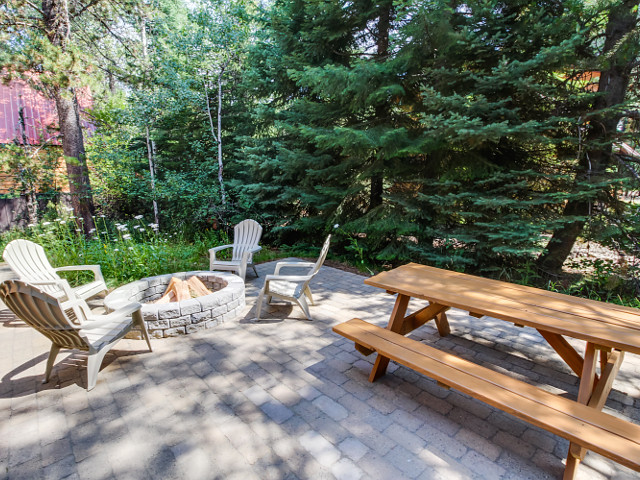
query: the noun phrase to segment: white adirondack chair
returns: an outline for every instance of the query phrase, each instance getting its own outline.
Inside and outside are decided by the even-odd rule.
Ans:
[[[103,358],[116,342],[126,335],[135,325],[140,329],[146,341],[150,351],[152,351],[150,340],[140,311],[141,305],[137,303],[132,303],[106,315],[93,315],[85,301],[77,297],[62,303],[56,298],[25,282],[18,280],[8,280],[0,284],[0,299],[23,321],[51,340],[52,344],[46,367],[44,383],[48,382],[55,358],[61,348],[88,351],[87,380],[87,391],[94,388]],[[81,321],[79,325],[73,323],[74,317]]]
[[[266,276],[264,285],[258,297],[256,317],[260,321],[263,299],[265,295],[267,298],[267,305],[271,303],[272,297],[277,297],[287,301],[294,302],[300,306],[308,320],[312,320],[307,299],[314,305],[314,301],[309,286],[310,282],[318,272],[325,260],[329,249],[331,235],[328,235],[323,245],[320,255],[315,263],[309,262],[277,262],[274,274]],[[301,275],[280,275],[279,271],[285,267],[305,268],[306,272]]]
[[[255,221],[251,219],[246,219],[239,223],[234,228],[234,243],[230,245],[225,245],[216,247],[209,250],[210,256],[210,270],[216,270],[233,271],[244,280],[246,275],[246,271],[248,266],[252,267],[257,277],[258,275],[253,262],[253,254],[261,250],[261,248],[258,244],[263,230],[261,226]],[[232,259],[227,261],[218,259],[216,257],[217,252],[221,251],[232,247]]]
[[[48,260],[42,246],[28,240],[18,239],[10,242],[6,247],[3,253],[3,257],[13,271],[18,275],[19,279],[39,287],[44,291],[57,298],[64,299],[69,291],[81,299],[87,299],[108,290],[99,265],[90,265],[68,266],[54,268]],[[62,271],[78,271],[80,270],[91,270],[94,275],[94,281],[74,288],[69,287],[68,282],[56,273]]]

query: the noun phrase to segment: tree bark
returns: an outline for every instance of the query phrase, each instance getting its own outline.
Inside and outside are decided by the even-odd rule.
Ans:
[[[376,60],[383,63],[388,55],[389,41],[389,36],[392,12],[392,2],[382,2],[377,27],[376,50]],[[381,205],[384,191],[384,159],[381,153],[374,153],[373,166],[373,170],[370,182],[370,187],[369,210]],[[385,124],[388,113],[388,104],[376,105],[374,124]]]
[[[87,235],[95,227],[93,219],[93,201],[86,159],[83,136],[80,122],[78,106],[75,92],[56,87],[54,93],[63,146],[63,150],[67,171],[72,206],[76,217],[82,220],[82,227]]]
[[[223,169],[224,167],[222,153],[222,139],[221,135],[222,121],[222,77],[226,64],[221,69],[218,75],[218,95],[217,118],[217,136],[214,126],[207,86],[207,81],[203,79],[204,90],[206,105],[210,126],[212,136],[217,143],[218,157],[218,180],[220,185],[221,197],[221,204],[226,206],[226,192],[223,179]]]
[[[611,8],[605,32],[605,40],[602,55],[608,58],[608,68],[601,72],[597,91],[603,94],[595,99],[593,109],[595,113],[590,120],[586,139],[588,145],[594,145],[586,150],[580,161],[580,169],[576,178],[595,183],[601,179],[612,158],[612,144],[620,116],[619,112],[611,112],[610,108],[623,103],[625,98],[635,57],[635,55],[619,55],[614,52],[620,42],[635,29],[638,17],[632,9],[640,4],[640,0],[626,0]],[[545,250],[538,260],[538,266],[544,271],[554,273],[560,271],[576,240],[583,230],[596,197],[590,199],[568,200],[562,215],[567,218],[576,216],[580,218],[568,222],[554,232]]]
[[[152,201],[153,208],[154,214],[154,220],[157,227],[155,227],[159,229],[160,222],[159,219],[159,212],[158,205],[156,197],[156,187],[155,176],[156,172],[155,161],[155,148],[154,141],[150,137],[150,130],[148,126],[145,127],[146,137],[146,142],[147,146],[149,167],[153,200]]]
[[[95,227],[93,219],[93,201],[86,160],[86,155],[76,94],[73,89],[56,84],[52,88],[53,96],[56,103],[58,117],[62,139],[63,151],[67,169],[72,206],[76,217],[82,219],[81,226],[86,234]],[[48,39],[52,45],[65,51],[70,39],[70,24],[67,0],[42,0],[42,7],[43,18]]]

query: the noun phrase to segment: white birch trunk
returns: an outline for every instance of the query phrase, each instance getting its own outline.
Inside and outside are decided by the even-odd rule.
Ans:
[[[226,193],[223,180],[223,169],[222,146],[221,130],[222,122],[222,74],[224,69],[223,68],[218,76],[218,100],[217,119],[218,133],[216,135],[210,103],[208,94],[208,90],[206,80],[203,81],[207,111],[212,135],[218,146],[218,177],[221,193],[221,201],[222,205],[226,205]]]

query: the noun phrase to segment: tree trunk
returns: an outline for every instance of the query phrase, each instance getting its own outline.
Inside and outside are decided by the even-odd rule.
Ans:
[[[93,201],[89,178],[83,137],[75,92],[62,89],[58,87],[54,89],[54,94],[63,142],[63,152],[66,164],[72,206],[76,217],[82,220],[82,227],[87,235],[95,227],[93,219]]]
[[[148,155],[149,167],[153,200],[152,201],[153,208],[154,214],[154,220],[157,227],[155,227],[159,229],[159,212],[157,200],[156,195],[156,189],[155,176],[156,172],[155,163],[155,148],[154,141],[150,137],[150,130],[147,125],[145,128],[146,135],[146,139]]]
[[[222,76],[226,65],[224,65],[218,75],[218,95],[217,118],[217,136],[214,126],[207,86],[207,81],[203,79],[204,90],[207,110],[212,136],[217,143],[218,155],[218,180],[220,185],[221,197],[221,204],[226,206],[226,193],[223,180],[223,172],[222,143],[221,133],[222,121]]]
[[[379,62],[384,62],[388,54],[389,42],[389,35],[392,12],[392,2],[383,2],[380,7],[380,14],[378,19],[376,45],[376,60]],[[381,205],[384,191],[383,180],[384,182],[384,159],[381,153],[374,154],[373,165],[370,188],[369,210]],[[389,110],[388,105],[385,104],[376,106],[374,124],[383,124],[386,122]]]
[[[599,80],[598,91],[604,95],[595,98],[593,110],[596,114],[591,117],[587,134],[587,144],[594,146],[587,149],[580,161],[580,170],[576,178],[595,183],[599,181],[609,165],[612,157],[611,150],[620,114],[609,110],[611,107],[624,103],[635,55],[624,52],[618,55],[614,51],[622,40],[633,31],[637,21],[636,14],[632,9],[638,6],[640,0],[626,0],[611,9],[605,33],[605,40],[602,55],[608,57],[608,68],[602,71]],[[582,233],[594,199],[568,200],[562,215],[567,218],[575,216],[581,217],[565,224],[554,232],[545,250],[538,260],[538,266],[543,270],[549,272],[559,272],[578,237]]]
[[[224,207],[226,204],[226,193],[223,180],[223,169],[222,146],[221,127],[222,129],[222,74],[224,70],[223,67],[218,76],[218,108],[217,112],[218,140],[218,176],[221,192],[221,202]]]
[[[95,227],[93,219],[93,202],[86,160],[86,156],[77,100],[75,92],[72,88],[66,88],[57,84],[52,87],[53,95],[56,104],[59,123],[62,136],[63,151],[67,169],[72,206],[76,217],[82,220],[82,227],[86,234]],[[49,41],[52,45],[65,51],[70,38],[70,24],[67,0],[42,0],[42,7],[43,17]]]

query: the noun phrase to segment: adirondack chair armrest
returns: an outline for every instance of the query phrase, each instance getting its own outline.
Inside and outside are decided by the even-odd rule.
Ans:
[[[262,250],[262,246],[254,246],[250,248],[249,248],[243,252],[242,257],[242,261],[246,263],[248,260],[250,256],[259,251]]]
[[[62,289],[68,299],[72,299],[76,297],[75,296],[70,285],[68,281],[64,279],[59,280],[37,281],[32,281],[28,282],[29,284],[37,287],[42,286],[56,286]]]
[[[312,268],[315,264],[311,262],[289,262],[283,261],[285,262],[279,262],[277,263],[275,268],[274,275],[278,275],[281,268],[286,267],[310,268]]]
[[[104,282],[104,279],[102,274],[100,265],[75,265],[73,266],[66,266],[54,268],[54,271],[58,272],[63,271],[70,271],[89,270],[94,273],[95,280],[98,280]]]
[[[133,302],[105,315],[90,315],[86,317],[90,322],[82,325],[82,328],[87,330],[97,328],[118,318],[123,318],[132,314],[141,309],[141,303]]]
[[[265,277],[265,286],[271,281],[278,281],[299,282],[304,282],[311,279],[312,275],[299,276],[289,275],[280,275],[270,274]]]
[[[234,245],[224,245],[220,246],[209,249],[210,256],[212,261],[215,261],[216,257],[216,253],[222,250],[230,248],[233,248]]]

